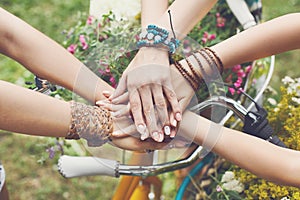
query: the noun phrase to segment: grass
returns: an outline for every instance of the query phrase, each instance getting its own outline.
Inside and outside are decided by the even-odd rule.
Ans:
[[[7,172],[7,178],[8,188],[11,195],[11,199],[18,200],[25,200],[29,199],[38,200],[50,200],[73,199],[84,200],[97,199],[104,200],[110,198],[119,179],[104,177],[87,177],[68,180],[61,177],[55,168],[56,162],[49,160],[41,166],[37,161],[37,156],[46,150],[39,145],[45,143],[49,140],[45,138],[26,136],[12,133],[0,132],[0,157],[4,164]],[[61,32],[65,29],[75,24],[78,12],[87,12],[89,0],[74,0],[70,1],[52,0],[1,0],[0,6],[21,18],[58,42],[62,41],[62,36]],[[300,70],[299,66],[300,60],[300,50],[296,50],[276,56],[276,69],[270,85],[277,89],[281,86],[280,80],[286,75],[294,77],[300,76]],[[287,13],[300,11],[300,0],[263,0],[264,8],[263,12],[264,21]],[[0,56],[0,79],[22,84],[22,78],[31,75],[17,63],[3,56]]]

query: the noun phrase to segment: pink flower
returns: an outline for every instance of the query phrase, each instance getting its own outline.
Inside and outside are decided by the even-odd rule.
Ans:
[[[241,65],[235,65],[232,69],[232,71],[236,73],[241,69]]]
[[[238,78],[234,84],[235,88],[239,88],[241,85],[243,81],[241,77],[238,77]]]
[[[236,94],[235,93],[235,89],[230,87],[229,86],[228,90],[231,94],[232,95]]]
[[[107,67],[105,71],[108,75],[110,72],[111,72],[109,67]]]
[[[223,191],[222,187],[219,185],[216,186],[216,191],[219,192]]]
[[[237,76],[240,77],[244,78],[246,75],[246,74],[243,69],[241,69],[237,72]]]
[[[94,20],[93,16],[89,16],[87,19],[86,23],[89,25],[91,25],[93,22],[93,18]]]
[[[77,47],[77,45],[76,44],[72,44],[66,49],[72,54],[74,54]]]
[[[215,39],[216,39],[216,34],[211,34],[207,32],[204,32],[201,40],[203,40],[201,41],[205,44],[208,40],[211,41]]]
[[[203,44],[204,43],[205,44],[206,43],[208,39],[203,37],[201,40]]]
[[[210,34],[208,38],[211,42],[213,40],[216,39],[216,34]]]
[[[85,39],[85,36],[84,35],[80,35],[79,38],[80,43],[81,41],[82,49],[85,50],[88,48],[88,45]]]
[[[216,15],[217,19],[216,20],[218,29],[219,28],[221,28],[225,26],[226,20],[226,19],[221,16],[220,13],[217,13]]]
[[[245,71],[247,75],[252,69],[252,65],[250,65],[246,67],[245,70]]]
[[[112,87],[116,88],[117,84],[115,79],[112,75],[109,80],[111,84]]]

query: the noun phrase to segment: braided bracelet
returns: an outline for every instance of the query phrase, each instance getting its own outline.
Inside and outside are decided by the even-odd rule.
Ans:
[[[94,146],[92,147],[100,146],[106,143],[109,139],[109,137],[113,131],[113,123],[112,118],[109,111],[100,107],[87,105],[85,104],[73,101],[70,101],[71,115],[71,121],[68,134],[67,133],[66,139],[78,139],[83,138],[87,140],[88,146]]]

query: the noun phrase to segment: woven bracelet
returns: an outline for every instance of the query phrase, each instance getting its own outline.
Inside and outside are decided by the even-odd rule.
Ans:
[[[110,136],[113,131],[113,123],[112,118],[109,111],[100,107],[87,105],[85,104],[73,101],[70,101],[71,115],[71,122],[69,127],[69,131],[65,139],[78,139],[82,138],[87,140],[88,146],[100,146],[104,144],[109,141]]]

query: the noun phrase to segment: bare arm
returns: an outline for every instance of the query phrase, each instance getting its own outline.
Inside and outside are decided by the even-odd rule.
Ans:
[[[217,44],[211,48],[217,52],[223,63],[225,67],[229,68],[236,64],[245,63],[243,62],[249,61],[281,53],[289,50],[300,49],[300,13],[295,13],[293,14],[288,14],[263,23],[256,26],[240,33],[222,42]]]
[[[0,36],[1,40],[0,47],[0,52],[14,59],[22,64],[34,73],[48,80],[75,91],[92,102],[105,98],[102,94],[104,90],[113,91],[113,88],[99,78],[78,60],[58,44],[23,21],[4,10],[0,7]],[[0,81],[0,93],[2,94],[0,100],[0,129],[26,134],[33,135],[56,137],[66,137],[68,132],[71,121],[71,109],[69,103],[10,83],[4,81]],[[129,137],[118,139],[112,137],[114,143],[117,147],[133,150],[149,149],[160,145],[150,142],[141,143],[138,138]],[[114,130],[122,132],[125,130],[135,132],[135,129],[131,130],[126,129],[131,125],[132,121],[120,119],[114,122]]]
[[[247,135],[243,133],[220,126],[206,119],[189,112],[185,112],[183,118],[180,129],[181,127],[182,132],[186,137],[193,138],[197,144],[207,146],[212,149],[216,153],[243,168],[261,177],[280,184],[284,184],[299,187],[300,183],[300,152],[294,150],[278,147],[268,142],[252,136]],[[212,47],[221,59],[225,67],[229,68],[234,65],[279,53],[300,48],[300,13],[286,15],[261,24],[256,26],[230,38]],[[177,96],[186,95],[184,90],[179,88],[176,92]],[[172,76],[176,77],[174,82],[180,81],[173,72]],[[191,128],[190,124],[195,124],[194,129]]]
[[[178,33],[178,38],[181,39],[185,37],[192,29],[209,11],[215,4],[218,0],[188,0],[190,1],[182,0],[177,0],[172,3],[172,4],[157,21],[156,25],[163,27],[170,31],[171,29],[169,15],[168,10],[170,10],[172,16],[173,26],[176,33]]]
[[[0,9],[0,33],[1,43],[0,52],[16,60],[32,72],[37,75],[59,85],[63,86],[72,91],[76,91],[77,93],[93,102],[103,98],[102,93],[103,90],[111,90],[111,87],[107,83],[100,79],[72,55],[61,46],[49,38],[20,19],[1,8]]]
[[[264,140],[230,129],[223,127],[221,127],[218,138],[212,150],[224,158],[253,173],[262,178],[281,184],[299,187],[300,185],[300,152],[276,146]],[[200,145],[209,137],[209,134],[215,134],[211,127],[219,126],[208,120],[193,113],[187,111],[184,116],[180,129],[184,132],[185,136],[191,137],[195,137],[195,142]],[[195,129],[191,129],[190,125],[191,123],[195,124],[195,127],[198,127],[195,135]]]

